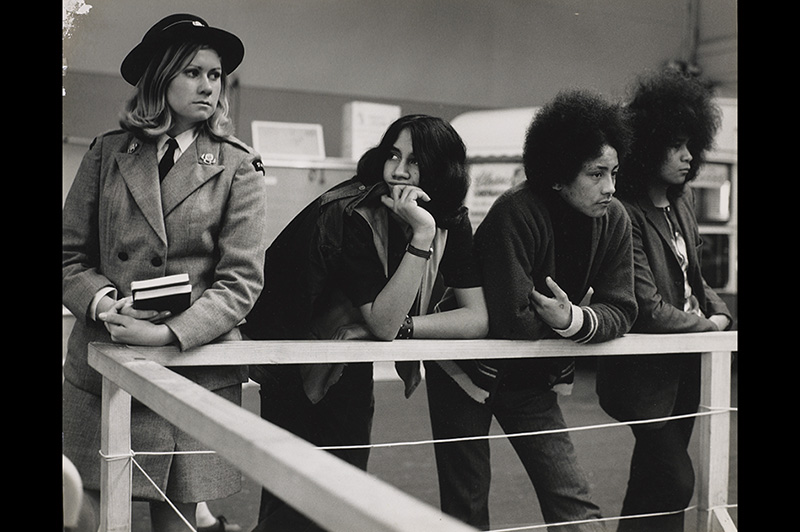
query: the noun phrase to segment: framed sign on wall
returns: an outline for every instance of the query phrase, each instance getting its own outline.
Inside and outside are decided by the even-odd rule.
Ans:
[[[318,124],[268,121],[252,121],[252,128],[253,148],[265,159],[318,160],[325,160],[325,151],[322,126]]]

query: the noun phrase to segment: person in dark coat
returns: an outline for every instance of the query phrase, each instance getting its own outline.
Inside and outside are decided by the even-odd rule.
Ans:
[[[630,221],[621,203],[614,198],[616,174],[629,144],[628,130],[619,107],[590,91],[562,91],[536,114],[527,132],[523,152],[526,180],[502,194],[494,203],[475,233],[475,247],[484,280],[491,338],[530,340],[563,338],[579,344],[602,342],[620,337],[629,331],[637,312],[633,288],[633,268]],[[480,529],[489,528],[490,448],[486,439],[493,417],[507,434],[548,431],[556,433],[509,438],[534,487],[546,522],[584,521],[558,530],[605,531],[599,507],[592,501],[589,484],[568,434],[557,397],[570,391],[574,378],[574,360],[569,358],[536,358],[530,359],[459,361],[431,366],[426,375],[432,430],[435,439],[468,438],[464,441],[437,443],[435,449],[442,510]]]
[[[390,125],[378,145],[360,157],[356,177],[329,189],[300,212],[265,251],[265,288],[243,328],[250,339],[366,339],[387,341],[414,338],[481,338],[487,333],[488,318],[472,242],[472,229],[464,202],[468,185],[465,148],[459,135],[445,120],[427,115],[406,115]],[[252,366],[251,375],[261,386],[261,417],[319,446],[365,446],[354,449],[335,449],[330,452],[358,468],[367,469],[374,406],[372,362],[343,364],[296,364]],[[303,531],[320,530],[318,526],[267,490],[262,491],[257,531],[282,530]],[[397,363],[397,369],[405,384],[405,394],[408,398],[422,379],[420,362],[406,361]],[[443,285],[451,290],[455,304],[433,313]]]
[[[646,333],[679,333],[726,330],[731,324],[731,315],[725,304],[702,277],[700,260],[702,243],[694,210],[694,195],[689,183],[696,177],[707,150],[712,146],[720,115],[709,90],[699,81],[672,70],[640,77],[627,106],[635,136],[631,153],[619,175],[618,194],[632,220],[636,296],[639,312],[631,332]],[[694,417],[654,423],[631,425],[635,441],[626,496],[621,512],[623,516],[649,513],[676,512],[665,516],[620,521],[618,531],[683,531],[683,510],[693,496],[694,472],[687,449],[694,424]],[[617,420],[630,421],[697,413],[700,393],[700,362],[698,354],[682,355],[603,357],[598,363],[597,391],[602,408]]]

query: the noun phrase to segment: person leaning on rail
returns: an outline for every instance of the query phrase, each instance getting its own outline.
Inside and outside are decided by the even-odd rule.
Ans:
[[[244,332],[250,339],[338,339],[479,338],[486,335],[488,320],[479,271],[473,254],[472,229],[464,201],[468,185],[465,145],[450,124],[440,118],[424,115],[405,115],[390,125],[378,145],[360,158],[356,176],[321,195],[288,225],[266,252],[265,289],[245,325]],[[318,446],[369,445],[374,406],[372,362],[351,364],[267,365],[252,368],[252,378],[261,384],[261,416]],[[263,491],[257,530],[319,530],[315,525],[267,491]],[[421,381],[420,362],[397,363],[407,398]],[[335,455],[366,471],[370,449],[332,450]],[[429,312],[441,296],[438,286],[446,286],[452,302],[447,311]]]
[[[228,76],[242,61],[245,49],[239,38],[192,15],[176,14],[157,22],[120,65],[123,78],[136,88],[120,120],[122,129],[96,137],[81,163],[63,208],[62,267],[63,303],[77,319],[69,338],[64,371],[63,400],[63,452],[78,468],[90,502],[97,501],[100,484],[101,375],[87,364],[89,342],[113,342],[152,346],[175,345],[184,350],[214,341],[242,339],[237,326],[251,309],[263,286],[263,250],[266,238],[266,190],[258,155],[232,135],[228,98]],[[201,444],[134,400],[131,410],[131,448],[135,451],[165,451],[165,455],[141,456],[136,460],[193,526],[197,502],[227,497],[241,489],[241,472],[214,454],[170,454],[174,451],[204,450]],[[130,282],[187,272],[192,288],[189,308],[178,313],[133,309]],[[241,404],[242,383],[248,380],[247,366],[185,368],[180,373],[233,402]],[[136,499],[149,501],[153,531],[185,530],[185,524],[144,475],[134,468],[131,491]]]
[[[562,91],[536,114],[526,134],[523,156],[526,180],[498,197],[475,233],[475,247],[482,270],[492,338],[531,340],[563,337],[578,343],[603,342],[627,333],[638,311],[634,294],[630,219],[614,196],[616,173],[629,143],[629,133],[619,108],[591,91]],[[567,358],[461,361],[426,366],[428,396],[434,440],[488,435],[493,415],[507,434],[566,428],[556,395],[569,390],[573,381],[574,360]],[[590,520],[563,530],[605,530],[599,508],[591,499],[588,481],[580,467],[569,435],[562,432],[509,439],[530,477],[547,523]],[[442,510],[480,529],[489,528],[490,449],[487,439],[435,444]]]
[[[694,210],[693,189],[688,185],[696,176],[719,125],[720,112],[713,102],[711,91],[700,81],[671,70],[643,75],[637,79],[627,108],[635,135],[631,154],[619,176],[618,193],[632,220],[636,295],[639,312],[631,331],[643,333],[680,333],[725,330],[731,326],[731,314],[724,302],[703,279],[700,260],[702,243]],[[620,522],[618,531],[683,531],[685,509],[693,496],[694,474],[688,449],[695,418],[680,419],[632,426],[635,441],[627,490],[621,512],[623,516],[650,513],[675,512],[669,515],[642,519],[627,519]],[[597,391],[602,409],[621,422],[697,413],[700,395],[700,355],[667,355],[603,358],[598,362]]]

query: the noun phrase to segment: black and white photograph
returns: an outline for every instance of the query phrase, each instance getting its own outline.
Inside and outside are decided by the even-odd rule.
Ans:
[[[62,392],[62,525],[64,532],[731,532],[739,530],[738,401],[738,69],[739,14],[737,0],[62,0]]]

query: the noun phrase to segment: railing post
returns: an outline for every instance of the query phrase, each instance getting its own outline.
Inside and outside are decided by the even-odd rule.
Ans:
[[[728,514],[727,507],[730,447],[730,412],[707,415],[698,418],[698,429],[700,445],[700,462],[698,466],[698,532],[733,531],[737,530]],[[701,410],[705,406],[707,410],[726,409],[730,408],[731,382],[731,351],[725,351],[701,353]]]
[[[108,378],[104,377],[102,391],[101,454],[100,504],[101,508],[100,532],[131,532],[131,495],[132,462],[129,456],[131,451],[130,433],[131,434],[130,416],[131,396]]]

